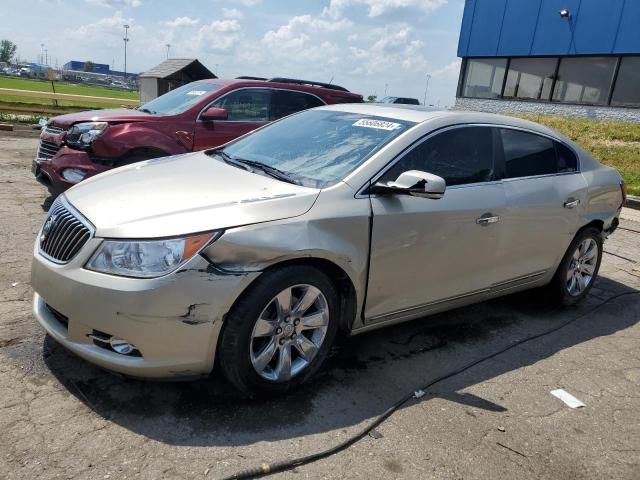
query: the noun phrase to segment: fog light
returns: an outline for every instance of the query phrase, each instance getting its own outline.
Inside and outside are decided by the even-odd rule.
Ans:
[[[122,354],[127,355],[133,352],[136,348],[135,346],[129,343],[124,340],[113,337],[112,336],[109,343],[112,349],[116,352]]]
[[[77,183],[83,180],[86,175],[86,171],[76,168],[67,168],[62,170],[62,177],[66,180],[70,182]]]

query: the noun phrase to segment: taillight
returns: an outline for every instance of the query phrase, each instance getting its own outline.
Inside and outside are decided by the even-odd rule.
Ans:
[[[622,204],[623,206],[626,201],[627,195],[627,187],[624,181],[623,180],[620,184],[621,191],[622,197]]]

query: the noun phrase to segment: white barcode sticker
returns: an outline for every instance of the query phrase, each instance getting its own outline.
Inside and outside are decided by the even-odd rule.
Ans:
[[[200,96],[205,94],[207,92],[203,90],[193,90],[188,92],[187,91],[186,95]]]
[[[353,124],[353,126],[357,126],[361,127],[378,129],[391,131],[396,129],[400,127],[400,124],[398,123],[386,121],[369,119],[360,119]]]

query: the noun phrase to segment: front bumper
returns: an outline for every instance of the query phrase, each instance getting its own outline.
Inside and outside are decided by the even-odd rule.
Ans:
[[[37,181],[46,186],[52,195],[58,195],[74,185],[75,183],[65,179],[62,174],[63,170],[67,168],[74,168],[82,170],[86,172],[84,178],[85,179],[110,169],[110,166],[97,164],[92,162],[87,152],[73,149],[63,145],[56,154],[49,160],[36,158],[32,163],[32,171]]]
[[[36,318],[49,334],[61,344],[79,356],[102,367],[130,376],[149,378],[174,378],[206,375],[212,370],[218,338],[224,317],[238,296],[258,274],[226,275],[211,269],[209,263],[198,254],[177,272],[157,279],[136,279],[112,276],[86,270],[82,267],[102,240],[94,238],[88,241],[78,255],[67,264],[62,265],[51,262],[42,256],[35,247],[32,268],[32,285],[35,292],[33,310]],[[96,331],[123,339],[137,347],[141,356],[123,355],[96,343],[90,338]]]

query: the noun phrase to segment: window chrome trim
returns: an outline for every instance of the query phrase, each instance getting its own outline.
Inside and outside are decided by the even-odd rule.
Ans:
[[[556,176],[576,174],[581,173],[581,164],[580,157],[573,147],[556,137],[524,127],[500,124],[482,123],[468,123],[464,124],[456,124],[434,130],[415,142],[388,163],[356,191],[355,198],[376,198],[380,195],[363,193],[371,186],[375,184],[383,175],[410,152],[426,141],[441,133],[451,130],[460,128],[479,127],[502,128],[516,130],[541,136],[562,144],[566,147],[576,156],[577,162],[577,170],[574,172],[565,172],[522,177],[517,177],[497,179],[485,182],[479,182],[447,186],[447,190],[463,187],[471,187],[483,185],[493,185],[508,181],[549,176]]]
[[[231,94],[241,90],[252,89],[259,89],[268,91],[270,93],[269,102],[269,117],[271,113],[270,109],[272,100],[271,95],[277,91],[287,91],[306,94],[314,97],[321,101],[323,106],[329,105],[319,96],[309,92],[298,90],[274,87],[260,86],[247,86],[238,88],[225,93],[222,95],[214,99],[198,112],[196,123],[209,123],[211,122],[201,120],[201,114],[217,101]],[[253,121],[249,120],[216,120],[217,122],[236,123],[269,123],[279,119],[272,120],[268,119],[266,120]]]

